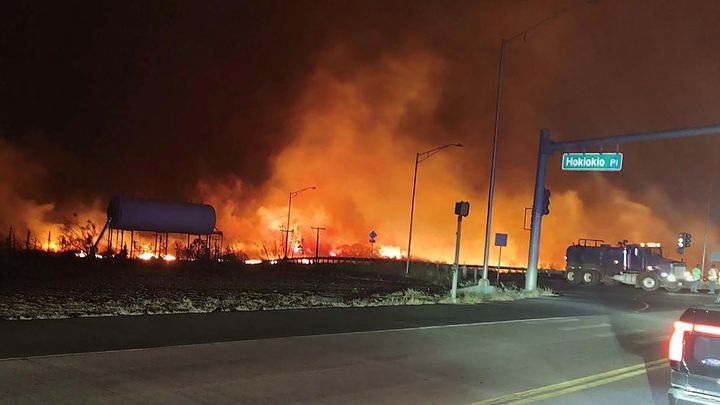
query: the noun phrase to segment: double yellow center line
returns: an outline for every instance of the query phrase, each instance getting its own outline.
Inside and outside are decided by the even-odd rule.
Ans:
[[[526,404],[560,396],[587,389],[604,385],[625,379],[645,374],[647,372],[665,367],[668,361],[665,358],[654,361],[617,369],[572,380],[524,391],[506,395],[499,397],[478,402],[472,405],[497,405],[510,404],[515,405]]]

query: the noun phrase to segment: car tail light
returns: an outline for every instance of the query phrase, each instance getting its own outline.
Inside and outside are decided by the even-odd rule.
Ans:
[[[708,325],[700,324],[695,324],[694,327],[694,331],[697,332],[709,335],[720,336],[720,327]]]
[[[674,323],[674,330],[670,340],[669,355],[669,359],[672,365],[673,362],[680,362],[682,359],[684,343],[684,337],[686,332],[696,332],[708,335],[720,336],[720,327],[702,324],[694,324],[686,322],[678,321]]]
[[[686,322],[679,321],[674,323],[674,330],[670,340],[669,355],[669,360],[672,362],[678,362],[682,360],[683,349],[684,341],[684,336],[685,332],[691,331],[694,325]]]

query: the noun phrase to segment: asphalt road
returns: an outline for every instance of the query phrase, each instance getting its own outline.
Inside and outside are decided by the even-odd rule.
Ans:
[[[515,302],[474,305],[440,305],[405,307],[321,309],[280,311],[0,322],[0,398],[2,403],[370,403],[521,403],[525,402],[578,404],[589,403],[638,404],[666,403],[667,367],[664,359],[671,323],[688,305],[712,302],[713,297],[703,294],[646,293],[624,286],[566,290],[562,284],[555,285],[561,296]]]

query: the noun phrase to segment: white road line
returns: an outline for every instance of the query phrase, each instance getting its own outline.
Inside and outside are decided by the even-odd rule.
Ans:
[[[398,328],[375,330],[351,332],[346,332],[319,334],[311,335],[291,336],[287,338],[307,338],[316,337],[339,336],[357,335],[396,332],[423,330],[466,327],[491,325],[508,324],[532,322],[549,322],[567,319],[567,317],[549,317],[547,318],[541,318],[521,319],[498,321],[493,321],[455,324],[423,326],[416,327]]]
[[[668,340],[669,338],[666,336],[660,336],[658,337],[644,339],[634,340],[633,339],[632,343],[637,344],[647,344],[663,342]]]
[[[295,339],[302,339],[322,337],[343,336],[361,335],[399,332],[425,330],[479,326],[520,323],[532,321],[535,322],[545,322],[556,321],[566,319],[575,319],[577,318],[559,317],[549,317],[545,318],[537,318],[482,322],[442,325],[437,325],[401,328],[348,332],[329,333],[278,337],[243,339],[231,341],[188,344],[179,344],[155,347],[92,351],[32,356],[28,356],[7,358],[0,359],[0,362],[19,360],[87,355],[92,354],[101,354],[142,351],[159,349],[191,347],[193,346],[216,345],[230,343],[237,343],[247,341],[270,340]]]
[[[559,328],[559,330],[566,331],[571,331],[589,329],[598,328],[602,328],[612,326],[608,323],[604,323],[602,324],[586,325],[570,327],[565,327]]]
[[[604,338],[616,336],[616,337],[637,334],[646,332],[646,330],[642,329],[637,329],[624,333],[618,333],[612,332],[595,334],[595,337],[602,338]]]
[[[542,320],[538,321],[538,320],[524,321],[521,323],[528,324],[549,323],[557,323],[576,322],[580,320],[577,318],[567,318],[566,319],[546,320]]]

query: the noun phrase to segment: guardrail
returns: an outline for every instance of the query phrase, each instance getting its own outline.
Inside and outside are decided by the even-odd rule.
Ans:
[[[403,263],[405,260],[382,258],[352,257],[305,257],[303,258],[292,258],[268,261],[272,263],[280,263],[284,262],[307,265],[310,264],[347,264],[370,265],[378,263]],[[494,272],[499,270],[502,273],[525,273],[528,268],[519,266],[499,266],[490,266],[490,270]],[[461,271],[474,271],[475,269],[482,270],[483,265],[479,264],[465,264],[459,266]],[[539,271],[547,275],[560,276],[564,275],[564,271],[553,269],[540,269]],[[452,264],[437,262],[427,262],[417,261],[411,263],[416,263],[426,265],[435,265],[439,267],[443,267],[452,268]]]

